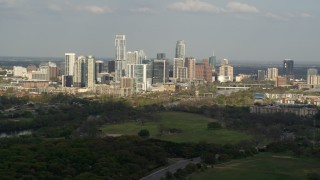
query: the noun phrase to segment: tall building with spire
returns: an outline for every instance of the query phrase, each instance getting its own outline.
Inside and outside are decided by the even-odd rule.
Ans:
[[[217,67],[216,66],[216,56],[214,54],[214,50],[212,56],[209,57],[209,65],[213,68]]]
[[[181,58],[185,59],[185,44],[184,40],[181,40],[177,41],[176,47],[175,58]]]
[[[126,42],[125,35],[116,35],[115,42],[115,77],[115,81],[119,82],[121,77],[125,76],[126,62]]]

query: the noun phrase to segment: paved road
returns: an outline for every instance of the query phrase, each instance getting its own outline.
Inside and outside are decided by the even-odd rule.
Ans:
[[[200,163],[201,161],[200,157],[196,157],[198,158],[188,159],[187,159],[179,161],[178,162],[167,167],[157,171],[139,180],[159,180],[160,178],[165,176],[167,171],[171,171],[169,172],[174,173],[180,168],[183,169],[185,166],[191,163]]]

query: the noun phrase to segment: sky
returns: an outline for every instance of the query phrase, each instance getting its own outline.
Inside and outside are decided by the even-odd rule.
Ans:
[[[0,56],[63,57],[65,52],[73,52],[79,55],[87,55],[91,54],[97,57],[104,57],[113,58],[115,53],[114,43],[115,35],[120,34],[126,35],[127,50],[131,51],[143,49],[149,58],[156,57],[156,53],[166,53],[168,58],[174,58],[176,41],[184,40],[186,44],[186,56],[200,59],[207,58],[214,53],[219,61],[223,58],[227,58],[230,62],[234,61],[263,63],[281,61],[285,59],[293,59],[297,63],[312,62],[319,63],[320,41],[320,0],[314,0],[185,0],[73,0],[0,0]]]

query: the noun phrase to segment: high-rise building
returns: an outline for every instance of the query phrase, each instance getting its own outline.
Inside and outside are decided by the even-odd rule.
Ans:
[[[128,68],[127,67],[128,71],[127,73],[129,78],[133,78],[134,80],[134,86],[135,92],[139,93],[140,92],[147,91],[148,87],[151,86],[151,65],[147,64],[127,64]]]
[[[147,58],[147,57],[144,51],[143,50],[139,50],[139,53],[138,60],[137,64],[143,64],[143,63]]]
[[[69,75],[63,75],[62,78],[62,87],[72,87],[73,81],[73,77]]]
[[[177,78],[178,80],[179,76],[178,69],[184,67],[184,59],[182,58],[174,58],[173,61],[173,78]]]
[[[294,75],[293,71],[294,65],[294,61],[290,59],[286,59],[284,60],[283,61],[283,74],[286,78],[287,77],[288,80],[293,79],[294,79]]]
[[[184,67],[188,68],[187,69],[187,76],[190,80],[194,80],[195,78],[195,65],[196,59],[192,57],[187,57],[186,59],[185,57],[185,62]]]
[[[309,68],[307,71],[307,84],[312,85],[316,85],[320,84],[318,82],[320,79],[318,75],[318,70],[314,68]]]
[[[65,75],[73,76],[74,75],[73,71],[74,69],[74,65],[76,58],[76,54],[74,53],[65,53]]]
[[[88,82],[88,86],[86,86],[90,89],[94,89],[94,87],[96,83],[96,78],[95,74],[96,76],[95,69],[95,60],[93,56],[91,55],[90,54],[87,58],[87,70],[88,68],[87,72],[88,72],[87,76]]]
[[[208,82],[212,82],[212,69],[210,65],[209,66],[209,62],[208,59],[203,59],[202,62],[203,65],[204,63],[204,80]],[[233,75],[233,72],[232,73]]]
[[[203,59],[201,63],[196,63],[195,66],[195,79],[200,80],[204,80],[208,82],[212,82],[212,69],[210,65],[209,64],[207,59]]]
[[[230,63],[229,65],[228,59],[223,59],[221,63],[221,65],[219,69],[219,75],[218,80],[221,82],[226,82],[231,81],[232,83],[233,79],[233,67]]]
[[[115,62],[113,59],[112,61],[108,61],[108,73],[116,72],[115,71]]]
[[[213,55],[209,57],[209,65],[213,68],[217,67],[216,66],[216,57],[213,52]]]
[[[185,56],[185,44],[184,40],[181,40],[177,41],[176,45],[176,49],[175,58],[183,58],[184,60]]]
[[[162,60],[154,59],[152,62],[152,84],[163,84],[167,82],[168,82],[169,78],[168,73],[168,61],[166,60]]]
[[[74,65],[74,69],[73,82],[73,86],[76,87],[85,87],[85,84],[87,84],[85,79],[85,75],[84,74],[88,72],[84,66],[86,63],[86,57],[84,56],[79,56],[75,62]]]
[[[286,77],[278,76],[277,75],[275,83],[275,87],[277,87],[286,86],[287,84],[287,78]]]
[[[27,74],[27,68],[20,66],[13,66],[13,76],[18,77],[25,77]]]
[[[276,79],[278,75],[278,68],[274,68],[276,67],[272,68],[267,68],[267,79],[270,80],[276,81]]]
[[[178,67],[177,70],[177,74],[176,72],[177,76],[177,80],[181,82],[182,82],[188,79],[188,68],[186,67]]]
[[[46,72],[48,74],[48,78],[44,79],[46,80],[50,80],[58,78],[57,77],[57,72],[58,72],[56,63],[50,61],[46,63],[43,63],[45,62],[39,64],[39,71],[44,72]]]
[[[95,63],[96,74],[97,73],[102,73],[104,68],[104,62],[100,60],[97,60]]]
[[[115,57],[115,81],[119,82],[121,77],[125,76],[126,62],[126,42],[125,35],[116,35],[115,42],[115,48],[116,52]]]
[[[139,51],[128,51],[127,53],[126,60],[126,64],[138,64],[139,58]]]
[[[162,59],[166,59],[166,54],[164,53],[157,53],[157,59],[161,60]]]
[[[260,81],[264,81],[265,79],[265,70],[258,70],[257,73],[257,80]]]

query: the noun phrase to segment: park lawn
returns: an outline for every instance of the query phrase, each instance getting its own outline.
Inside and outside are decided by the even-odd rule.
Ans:
[[[150,137],[165,140],[176,142],[194,142],[205,141],[209,143],[216,143],[223,144],[232,143],[230,144],[236,143],[242,140],[249,139],[252,137],[244,133],[226,129],[225,128],[213,130],[207,130],[207,123],[215,121],[216,120],[201,115],[189,113],[177,112],[164,112],[159,114],[159,120],[152,122],[147,122],[143,124],[135,122],[131,122],[119,124],[108,124],[102,127],[102,131],[108,134],[116,134],[135,135],[142,129],[148,129],[150,133]],[[183,131],[180,133],[166,134],[160,135],[160,129],[177,129]]]
[[[268,153],[261,153],[249,158],[231,161],[220,165],[218,164],[213,167],[215,168],[208,168],[205,172],[197,173],[192,174],[188,179],[195,180],[204,180],[219,179],[238,180],[257,179],[261,180],[278,179],[288,179],[292,180],[299,179],[307,179],[307,174],[314,172],[320,172],[320,163],[319,159],[304,158],[300,158],[288,156],[284,156],[280,154]]]

